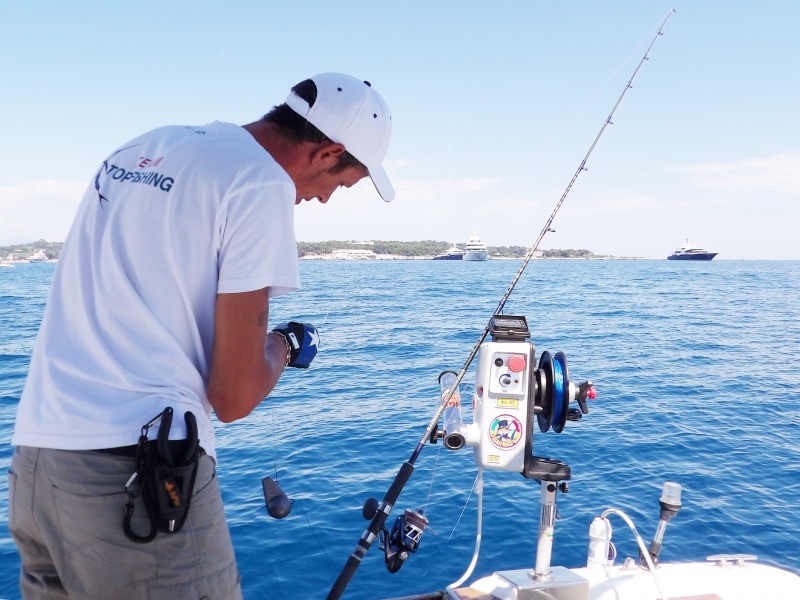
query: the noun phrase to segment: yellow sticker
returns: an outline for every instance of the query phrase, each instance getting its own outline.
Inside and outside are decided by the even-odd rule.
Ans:
[[[499,462],[499,455],[488,455],[487,460],[487,462],[492,463],[493,463]]]
[[[511,408],[515,409],[519,408],[519,400],[510,398],[498,398],[496,406],[498,407]]]

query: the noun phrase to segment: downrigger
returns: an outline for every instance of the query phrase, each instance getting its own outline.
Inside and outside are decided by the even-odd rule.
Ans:
[[[535,360],[535,345],[529,341],[530,333],[525,316],[494,314],[489,323],[490,341],[483,343],[478,350],[475,385],[472,401],[473,423],[463,423],[460,392],[454,385],[458,376],[453,370],[440,373],[439,381],[444,408],[442,428],[434,427],[428,440],[434,444],[441,439],[446,449],[458,450],[466,446],[472,447],[474,460],[479,467],[521,473],[523,477],[542,482],[541,500],[542,510],[537,558],[548,563],[540,565],[543,570],[548,568],[555,515],[555,491],[568,492],[567,482],[571,477],[570,467],[561,461],[532,455],[532,445],[534,414],[540,431],[561,433],[567,421],[579,421],[588,411],[587,399],[595,399],[596,392],[590,380],[577,385],[570,383],[566,357],[561,351],[552,356],[548,351],[542,352],[537,366]],[[393,573],[398,571],[410,554],[416,552],[428,522],[423,511],[406,509],[396,520],[390,532],[384,526],[380,533],[380,547],[384,550],[387,569]],[[378,500],[371,498],[364,504],[363,515],[368,520],[373,519],[379,507]],[[579,406],[569,408],[574,401]]]

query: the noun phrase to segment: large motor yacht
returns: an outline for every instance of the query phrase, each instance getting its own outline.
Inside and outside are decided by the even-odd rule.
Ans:
[[[671,255],[666,258],[669,260],[712,260],[718,253],[709,251],[690,243],[688,238],[685,243],[674,251]]]
[[[465,247],[465,252],[463,258],[466,261],[484,261],[489,259],[489,252],[487,247],[483,243],[474,231]]]

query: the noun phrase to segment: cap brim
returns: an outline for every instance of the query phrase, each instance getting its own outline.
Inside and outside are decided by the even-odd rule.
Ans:
[[[376,166],[368,167],[368,171],[371,179],[377,191],[384,201],[391,202],[395,196],[395,191],[389,180],[388,176],[384,168],[380,165]]]

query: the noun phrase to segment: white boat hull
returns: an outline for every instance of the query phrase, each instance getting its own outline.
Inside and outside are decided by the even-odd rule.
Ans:
[[[790,572],[757,563],[729,563],[724,566],[716,562],[659,565],[654,576],[646,569],[634,565],[627,569],[623,566],[612,566],[602,570],[583,568],[564,570],[569,574],[564,584],[547,588],[547,580],[538,585],[529,578],[529,570],[498,572],[491,576],[480,579],[467,588],[449,591],[450,598],[460,600],[473,599],[494,600],[660,600],[663,594],[670,600],[797,600],[800,596],[800,577]],[[527,590],[511,582],[527,578],[531,583]],[[575,582],[582,579],[585,583],[581,585]]]
[[[484,261],[489,259],[489,250],[483,243],[478,236],[476,232],[473,232],[469,239],[469,241],[465,246],[463,260],[468,261]]]
[[[488,260],[489,256],[488,251],[471,251],[467,250],[463,256],[463,260],[468,261],[484,261]]]

